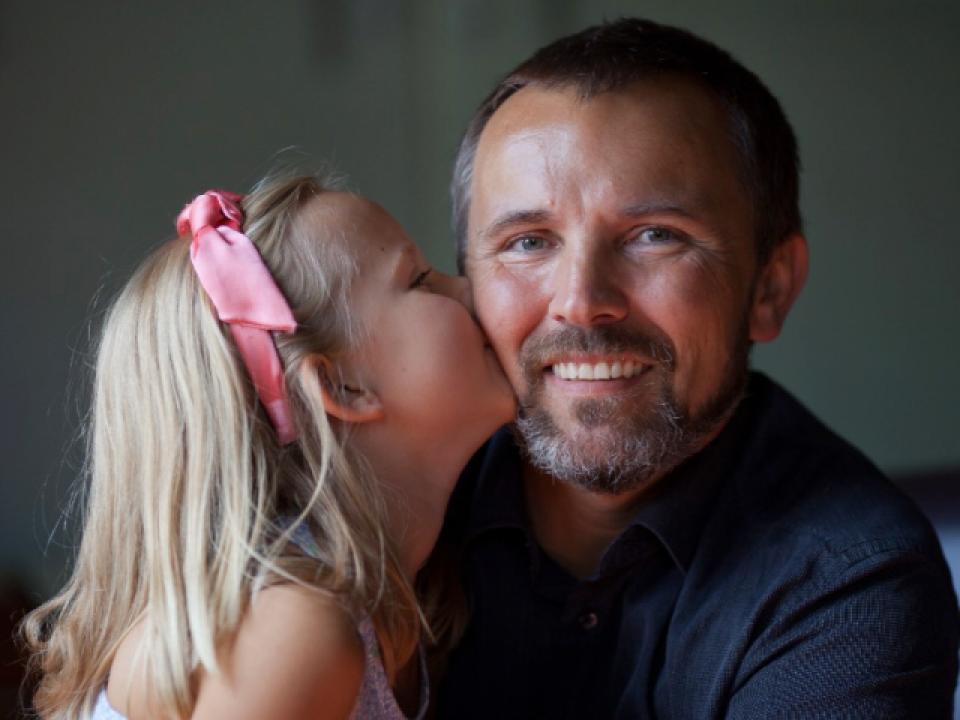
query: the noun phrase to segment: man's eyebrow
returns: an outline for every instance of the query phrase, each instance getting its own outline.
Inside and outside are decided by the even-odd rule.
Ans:
[[[548,222],[552,217],[552,212],[545,210],[518,210],[508,212],[496,219],[477,235],[481,238],[489,238],[513,227]],[[674,215],[694,219],[694,214],[684,205],[668,201],[655,201],[638,203],[626,206],[621,211],[624,216],[638,218],[659,214]]]
[[[482,238],[488,238],[499,234],[505,230],[518,226],[542,223],[550,219],[552,215],[548,210],[518,210],[505,213],[496,219],[477,234]]]
[[[622,212],[625,216],[638,218],[658,214],[676,215],[688,218],[693,218],[694,216],[686,206],[677,204],[673,202],[647,202],[630,205],[623,208]]]

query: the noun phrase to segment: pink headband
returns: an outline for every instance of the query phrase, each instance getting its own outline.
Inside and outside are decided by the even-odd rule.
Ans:
[[[212,190],[198,196],[181,211],[175,224],[179,235],[192,234],[191,260],[201,284],[215,307],[220,320],[229,324],[237,347],[262,403],[276,430],[281,445],[286,445],[297,438],[286,394],[281,362],[270,331],[294,332],[297,326],[289,306],[251,240],[241,232],[243,216],[239,203],[243,197],[227,191]]]

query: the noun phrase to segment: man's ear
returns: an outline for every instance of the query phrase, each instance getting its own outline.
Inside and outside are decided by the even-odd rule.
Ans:
[[[807,244],[804,235],[794,232],[774,248],[769,259],[760,271],[755,285],[751,308],[749,325],[750,339],[755,342],[767,342],[775,339],[780,333],[788,313],[803,287],[807,277],[809,257]]]
[[[327,414],[344,422],[356,424],[380,420],[384,417],[383,407],[376,394],[357,383],[347,382],[342,378],[337,368],[330,359],[323,355],[313,355],[304,365],[305,371],[313,373],[324,408]]]

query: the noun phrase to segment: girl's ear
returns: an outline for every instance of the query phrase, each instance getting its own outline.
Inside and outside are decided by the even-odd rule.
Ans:
[[[308,371],[316,373],[316,378],[323,405],[327,414],[344,422],[356,424],[381,420],[384,416],[384,411],[380,400],[372,391],[342,380],[336,366],[325,355],[314,355],[304,364],[310,367]]]
[[[774,249],[770,258],[760,272],[753,297],[749,321],[750,339],[756,342],[765,342],[773,340],[779,335],[789,311],[805,283],[808,267],[808,250],[806,241],[803,235],[795,233],[784,240]]]

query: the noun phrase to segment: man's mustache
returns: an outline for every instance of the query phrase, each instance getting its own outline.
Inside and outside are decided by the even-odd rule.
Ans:
[[[536,382],[548,360],[562,354],[575,352],[601,355],[638,354],[670,370],[674,369],[676,354],[672,343],[666,335],[654,328],[629,328],[616,323],[585,328],[576,326],[563,326],[547,334],[530,337],[521,348],[520,363],[528,382]]]

